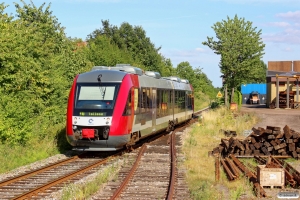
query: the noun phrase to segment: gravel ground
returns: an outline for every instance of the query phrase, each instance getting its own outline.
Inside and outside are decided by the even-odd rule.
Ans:
[[[255,128],[259,127],[266,128],[266,126],[275,126],[283,128],[286,125],[290,127],[292,129],[298,132],[300,132],[300,109],[272,109],[268,108],[267,109],[265,105],[250,105],[246,104],[248,105],[243,105],[241,108],[241,112],[245,112],[254,113],[260,118],[260,121],[256,124],[254,126]]]
[[[0,181],[1,181],[17,176],[25,173],[32,170],[41,168],[49,164],[54,163],[67,158],[70,157],[70,154],[68,153],[64,154],[58,154],[56,155],[40,161],[37,161],[28,165],[17,168],[6,173],[0,174]]]

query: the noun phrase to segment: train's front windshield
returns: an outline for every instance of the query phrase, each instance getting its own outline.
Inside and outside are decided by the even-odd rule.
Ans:
[[[107,109],[113,109],[115,104],[116,98],[119,88],[119,84],[117,83],[78,83],[77,86],[76,92],[75,109],[84,109],[82,110],[89,109],[96,110],[102,109],[106,110]]]

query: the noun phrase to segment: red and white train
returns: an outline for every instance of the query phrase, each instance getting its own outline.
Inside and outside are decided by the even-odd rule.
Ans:
[[[68,142],[73,146],[73,150],[94,151],[114,151],[134,144],[139,140],[148,136],[167,129],[172,129],[174,125],[184,122],[192,118],[194,112],[193,89],[187,80],[184,80],[177,77],[161,77],[159,73],[148,71],[144,72],[139,68],[124,64],[119,64],[114,67],[95,66],[91,71],[76,76],[73,83],[69,96],[67,110],[67,117],[66,134]]]

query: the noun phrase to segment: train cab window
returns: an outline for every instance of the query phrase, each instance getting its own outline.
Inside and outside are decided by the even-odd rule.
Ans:
[[[81,84],[77,84],[75,102],[75,108],[78,109],[113,109],[116,98],[117,92],[118,92],[119,84],[108,84],[104,83],[100,85],[97,83],[79,83]]]

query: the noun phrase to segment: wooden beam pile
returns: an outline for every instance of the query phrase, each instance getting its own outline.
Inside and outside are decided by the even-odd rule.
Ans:
[[[266,129],[260,127],[256,129],[257,128],[252,128],[252,133],[244,139],[238,139],[232,136],[230,139],[221,139],[221,144],[218,145],[218,147],[214,148],[212,152],[213,155],[220,154],[226,156],[232,154],[239,156],[253,156],[272,155],[291,156],[295,158],[300,159],[300,133],[295,131],[291,129],[286,125],[282,131],[280,127],[267,126]]]

